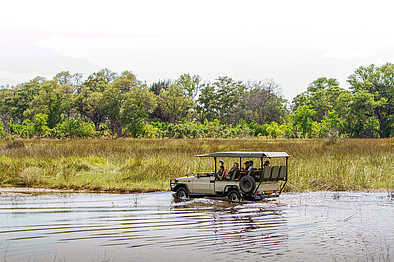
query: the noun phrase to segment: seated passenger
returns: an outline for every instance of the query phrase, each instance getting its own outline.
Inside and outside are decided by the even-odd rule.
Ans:
[[[233,166],[228,173],[229,180],[235,180],[240,178],[240,174],[239,165],[236,161]]]
[[[240,171],[240,175],[239,179],[240,178],[243,176],[248,174],[249,162],[250,161],[247,161],[244,163],[245,167]]]
[[[235,162],[233,166],[230,170],[226,170],[226,168],[224,172],[223,179],[221,180],[235,180],[235,177],[238,176],[239,176],[239,169],[238,165],[239,166],[237,162]]]
[[[270,166],[270,163],[267,159],[264,163],[264,167],[269,166]]]
[[[242,167],[242,172],[246,172],[248,169],[249,165],[249,161],[247,161],[244,163],[245,167],[243,169]]]
[[[221,165],[215,175],[216,180],[223,180],[224,174],[225,176],[225,170],[223,165]]]
[[[251,175],[252,171],[257,169],[253,166],[253,161],[251,160],[249,161],[247,162],[249,162],[247,172],[248,170],[248,175]]]

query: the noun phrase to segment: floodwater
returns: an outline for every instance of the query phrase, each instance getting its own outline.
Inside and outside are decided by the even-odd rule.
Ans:
[[[94,262],[137,261],[196,261],[200,262],[219,261],[394,261],[394,201],[384,193],[331,193],[323,192],[296,194],[282,194],[279,200],[234,205],[224,201],[204,199],[197,199],[186,202],[175,202],[170,192],[142,194],[87,194],[81,193],[29,195],[25,194],[0,195],[0,262],[27,261],[90,261]]]

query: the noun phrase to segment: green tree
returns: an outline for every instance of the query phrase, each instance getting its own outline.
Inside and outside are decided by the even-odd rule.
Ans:
[[[120,115],[121,119],[121,123],[126,126],[127,125],[133,136],[137,136],[138,130],[142,129],[144,128],[143,121],[147,119],[149,115],[154,111],[157,106],[157,96],[144,85],[139,85],[132,88],[129,92],[125,94],[125,100],[121,108]]]
[[[317,112],[310,107],[312,106],[304,105],[299,107],[290,115],[290,117],[293,127],[293,132],[299,137],[303,137],[303,138],[311,136],[312,132],[312,128],[314,125],[313,117],[316,113]]]
[[[12,94],[12,90],[6,89],[1,89],[0,92],[0,116],[2,123],[4,133],[7,135],[10,133],[10,123],[9,125],[10,120],[10,116],[12,108],[13,100]]]
[[[287,101],[279,95],[279,86],[272,80],[267,80],[265,81],[260,81],[248,82],[246,85],[247,90],[245,91],[244,96],[240,98],[240,103],[237,111],[238,113],[239,120],[243,119],[250,122],[252,121],[261,124],[269,123],[273,122],[282,123],[287,113],[285,105]]]
[[[72,100],[73,94],[71,90],[68,90],[69,86],[67,85],[60,86],[56,80],[49,81],[44,81],[40,84],[38,92],[30,102],[30,107],[24,111],[24,116],[33,119],[35,115],[39,113],[45,113],[48,117],[48,127],[51,128],[55,127],[57,123],[61,122],[61,115],[65,112],[70,113],[71,108],[72,104]]]
[[[203,85],[202,85],[200,94],[197,101],[198,102],[197,107],[198,114],[198,118],[200,121],[209,120],[207,121],[212,121],[217,118],[217,106],[216,106],[218,98],[216,93],[215,88],[212,84],[208,83]]]
[[[201,78],[198,75],[182,74],[176,81],[175,83],[185,91],[185,95],[190,97],[193,99],[195,99],[199,91],[200,87]]]
[[[309,105],[316,113],[313,117],[313,121],[321,121],[328,112],[334,110],[339,112],[344,110],[340,107],[344,105],[338,102],[339,97],[348,91],[345,90],[339,87],[339,84],[337,80],[333,78],[328,78],[322,77],[314,81],[308,86],[307,91],[303,93],[296,96],[293,100],[293,110],[295,110],[300,106]]]
[[[121,112],[124,105],[126,99],[126,95],[132,91],[137,85],[140,85],[135,76],[135,75],[128,71],[124,71],[119,77],[113,79],[113,83],[104,90],[103,97],[104,109],[106,118],[110,121],[112,128],[112,133],[117,134],[117,138],[123,135],[123,128],[125,123]]]
[[[26,118],[25,111],[31,107],[33,99],[38,95],[40,89],[40,85],[46,80],[41,77],[37,77],[32,80],[26,83],[21,84],[12,90],[12,100],[9,104],[10,108],[10,118],[15,122],[19,123],[23,122]]]
[[[210,120],[216,119],[216,118],[225,123],[230,123],[235,124],[241,120],[238,115],[238,110],[239,112],[241,98],[244,96],[245,89],[245,85],[240,81],[236,81],[229,77],[220,77],[212,83],[208,83],[202,86],[200,96],[198,100],[199,105],[198,106],[200,118]]]
[[[365,67],[359,67],[353,74],[349,76],[348,81],[355,96],[357,92],[365,91],[372,95],[372,97],[375,102],[374,111],[372,115],[368,112],[369,115],[376,118],[379,124],[379,128],[378,132],[381,137],[387,137],[394,134],[393,126],[394,94],[394,64],[388,63],[379,67],[372,65]],[[367,122],[371,129],[376,130],[374,126],[375,120],[368,118]],[[369,98],[367,100],[369,104],[367,107],[370,107],[372,104]],[[366,93],[359,93],[359,96],[365,97]]]
[[[374,95],[365,90],[360,90],[353,94],[352,99],[349,105],[349,110],[345,116],[346,122],[350,136],[355,137],[375,137],[379,136],[379,128],[380,128],[378,119],[375,117],[375,113],[376,107],[380,106],[379,101],[374,101]]]
[[[159,96],[159,104],[161,108],[164,117],[166,121],[173,123],[176,121],[184,120],[189,115],[190,111],[194,104],[193,100],[189,96],[185,95],[184,90],[176,84],[171,84],[167,90],[162,90]]]
[[[111,88],[111,82],[115,74],[107,71],[109,70],[102,70],[89,76],[82,86],[77,90],[75,101],[75,105],[79,113],[87,118],[94,123],[96,131],[98,131],[100,124],[104,122],[106,118],[106,110],[108,106],[108,103],[106,103],[104,95],[105,90]]]
[[[108,119],[111,125],[113,134],[117,133],[117,137],[121,137],[122,135],[122,126],[120,120],[120,111],[124,98],[123,94],[122,94],[121,90],[118,89],[111,86],[108,86],[104,91],[102,95],[102,100],[103,106],[102,104],[103,113],[106,119]]]
[[[244,96],[245,86],[241,81],[236,81],[231,78],[227,77],[219,77],[213,84],[217,93],[218,104],[216,102],[216,107],[218,115],[219,120],[225,123],[236,123],[238,119],[237,116],[237,112],[238,112],[237,108],[239,108],[240,98]]]

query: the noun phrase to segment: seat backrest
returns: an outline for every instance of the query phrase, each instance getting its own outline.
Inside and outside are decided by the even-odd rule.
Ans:
[[[271,179],[275,180],[278,179],[280,168],[280,166],[273,166],[272,168],[272,172]]]
[[[267,180],[270,179],[271,175],[271,167],[269,166],[265,166],[263,170],[263,179]]]
[[[240,175],[240,170],[238,169],[234,171],[231,177],[231,180],[236,180],[234,179]]]
[[[287,166],[280,166],[279,177],[280,180],[285,180],[287,171]]]

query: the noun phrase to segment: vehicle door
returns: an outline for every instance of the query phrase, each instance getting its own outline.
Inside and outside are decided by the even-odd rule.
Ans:
[[[214,176],[200,175],[198,175],[196,179],[193,182],[193,192],[196,194],[214,194],[215,179]]]

